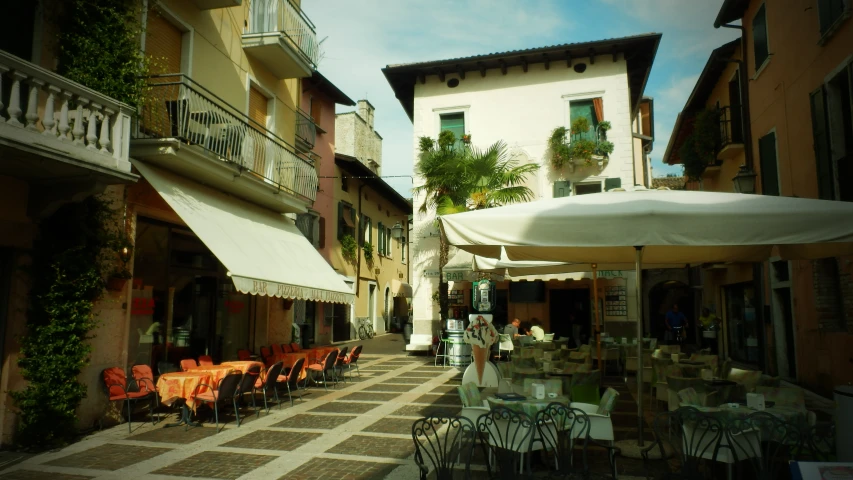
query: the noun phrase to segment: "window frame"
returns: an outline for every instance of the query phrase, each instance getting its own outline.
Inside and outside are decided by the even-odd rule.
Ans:
[[[578,104],[579,103],[590,103],[594,111],[594,100],[599,97],[603,102],[604,98],[603,95],[598,95],[587,98],[573,98],[569,99],[567,107],[568,107],[568,120],[567,127],[569,130],[569,134],[571,137],[571,123],[572,125],[571,111],[572,103]],[[589,136],[588,140],[596,141],[595,134],[595,129],[600,122],[605,120],[603,119],[599,121],[593,118],[594,122],[590,126],[590,131],[585,134]]]
[[[465,135],[470,135],[470,105],[462,105],[460,106],[442,107],[433,109],[434,119],[435,123],[434,128],[434,137],[437,138],[441,131],[441,116],[445,115],[461,113],[463,116],[463,126]]]
[[[342,200],[338,202],[337,229],[337,239],[340,241],[347,234],[352,235],[355,239],[357,231],[356,233],[355,211],[352,204]],[[350,213],[350,221],[353,226],[347,226],[343,219],[345,213],[345,209],[348,209]]]
[[[820,36],[818,43],[821,46],[827,43],[828,41],[845,21],[853,14],[853,1],[849,0],[839,0],[842,4],[842,10],[836,18],[832,19],[830,23],[824,27],[821,23],[822,18],[822,5],[820,4],[833,0],[817,0],[817,13],[818,29]]]
[[[600,193],[604,192],[604,179],[594,179],[592,180],[587,180],[579,182],[573,182],[571,186],[572,196],[583,195],[587,194]],[[582,186],[595,185],[599,185],[599,191],[597,192],[584,193],[578,194],[577,191],[577,186]]]
[[[771,58],[770,38],[767,17],[766,2],[763,2],[758,8],[750,21],[752,50],[754,69],[755,73],[754,74],[753,79],[757,78],[769,62]],[[764,28],[764,41],[766,48],[765,56],[759,64],[756,48],[755,21],[759,14],[763,14]]]
[[[780,175],[778,141],[778,137],[775,126],[762,136],[758,138],[759,179],[761,188],[761,195],[774,195],[766,193],[765,179],[762,159],[761,154],[761,148],[762,140],[773,134],[774,162],[776,181],[776,192],[775,196],[782,196],[781,180]]]

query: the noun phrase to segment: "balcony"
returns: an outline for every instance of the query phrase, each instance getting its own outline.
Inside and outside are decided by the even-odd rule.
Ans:
[[[296,154],[293,147],[202,86],[182,74],[150,76],[148,99],[143,107],[131,147],[133,157],[196,180],[249,201],[283,213],[302,213],[315,200],[318,186],[318,178],[313,162]]]
[[[250,6],[249,28],[242,36],[242,43],[245,53],[265,65],[278,79],[292,78],[302,78],[311,76],[317,65],[319,50],[314,26],[303,12],[287,0],[253,0]]]
[[[299,153],[306,153],[311,151],[315,147],[317,128],[312,118],[306,113],[300,110],[296,110],[296,148]]]
[[[60,195],[60,191],[72,192],[87,189],[93,191],[106,185],[133,182],[137,177],[131,173],[128,152],[133,108],[118,101],[6,52],[0,50],[0,150],[0,175],[23,179],[33,184],[48,184],[52,187],[45,195]]]
[[[225,8],[233,7],[242,5],[242,0],[193,0],[196,6],[201,10],[207,10]]]
[[[741,107],[737,106],[726,106],[718,108],[720,133],[720,145],[717,156],[718,160],[722,161],[733,158],[743,153],[744,149],[743,138],[743,128]]]

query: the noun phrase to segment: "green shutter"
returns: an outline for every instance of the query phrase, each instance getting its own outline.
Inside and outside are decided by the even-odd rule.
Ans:
[[[571,122],[581,117],[585,117],[589,120],[590,130],[581,137],[595,141],[595,128],[598,123],[595,113],[594,105],[592,100],[584,100],[580,101],[574,101],[570,102],[570,128]]]
[[[616,188],[621,188],[621,178],[606,178],[604,181],[604,190],[605,192]]]
[[[553,189],[553,198],[567,197],[571,195],[571,181],[559,180],[554,182]]]
[[[815,154],[816,169],[818,184],[819,198],[824,199],[831,200],[835,198],[835,193],[832,164],[830,150],[827,119],[825,105],[825,100],[823,88],[822,87],[810,94],[811,109],[813,133],[813,146]]]
[[[377,244],[378,242],[377,249],[377,254],[382,255],[384,251],[384,230],[382,222],[378,222],[378,235]]]
[[[776,137],[775,133],[771,133],[759,139],[759,154],[761,185],[761,193],[765,195],[772,195],[776,196],[780,195],[779,187],[777,163],[776,141]]]
[[[767,34],[767,27],[765,5],[762,5],[753,17],[752,26],[753,31],[752,33],[755,67],[756,71],[760,68],[769,55],[769,50]]]
[[[447,130],[452,132],[455,136],[457,140],[460,140],[465,133],[464,113],[454,113],[452,114],[444,114],[440,116],[440,130],[443,131]]]

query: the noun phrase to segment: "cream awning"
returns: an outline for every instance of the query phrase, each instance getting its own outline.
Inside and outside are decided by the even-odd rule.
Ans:
[[[133,162],[142,175],[228,270],[236,289],[243,293],[335,303],[354,303],[354,296],[351,289],[299,231],[293,221],[278,213],[233,197],[169,172],[137,162]]]
[[[392,280],[392,292],[394,297],[409,298],[413,298],[413,290],[411,286],[407,283],[397,280]]]

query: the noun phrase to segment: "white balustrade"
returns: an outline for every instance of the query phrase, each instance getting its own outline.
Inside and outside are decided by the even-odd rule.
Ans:
[[[15,130],[8,129],[15,126],[23,131],[38,132],[40,137],[54,138],[58,142],[65,142],[65,148],[81,147],[87,151],[118,161],[115,167],[125,171],[130,171],[128,154],[130,137],[130,119],[134,111],[132,107],[8,53],[0,50],[0,93],[5,85],[9,85],[7,96],[0,95],[0,122],[8,126],[0,130],[0,135],[15,135]]]

